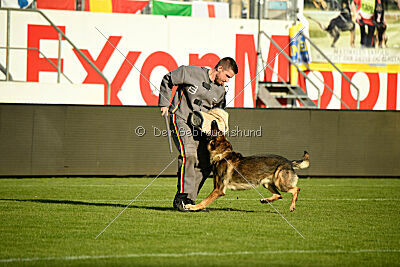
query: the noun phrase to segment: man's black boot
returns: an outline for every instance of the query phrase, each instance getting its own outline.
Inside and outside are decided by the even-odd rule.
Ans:
[[[191,210],[186,209],[185,206],[189,204],[194,205],[195,203],[194,201],[188,198],[187,199],[187,194],[183,193],[177,193],[175,196],[173,203],[173,207],[179,211],[183,212],[187,212]]]

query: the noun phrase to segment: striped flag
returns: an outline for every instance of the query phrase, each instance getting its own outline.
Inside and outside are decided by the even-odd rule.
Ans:
[[[229,18],[229,4],[224,2],[204,2],[200,1],[190,2],[172,1],[166,0],[152,0],[152,14],[156,15],[173,16],[182,16],[203,17],[207,17],[214,18],[212,17],[223,18]]]
[[[191,2],[187,2],[160,0],[153,0],[152,3],[152,14],[156,15],[175,16],[191,16],[192,14],[192,4]]]
[[[229,4],[226,2],[211,2],[195,1],[194,3],[193,1],[192,15],[193,17],[197,17],[224,18],[229,18]]]
[[[84,1],[85,11],[98,12],[113,13],[132,13],[134,14],[140,12],[149,2],[149,0],[81,0]],[[71,10],[76,10],[75,4],[75,0],[37,0],[37,8],[42,9],[48,9]],[[30,0],[26,0],[29,2]]]
[[[140,12],[148,4],[149,0],[85,0],[85,11],[97,12],[114,13],[132,13],[134,14]]]

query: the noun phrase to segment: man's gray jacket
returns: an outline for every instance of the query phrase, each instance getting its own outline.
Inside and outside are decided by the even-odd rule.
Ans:
[[[206,112],[213,107],[225,108],[226,103],[225,94],[226,94],[224,86],[216,84],[210,80],[207,68],[194,66],[180,66],[180,67],[164,76],[161,83],[159,101],[158,105],[162,107],[169,107],[169,112],[174,114],[181,119],[187,122],[190,114],[194,111],[201,111]],[[178,86],[178,88],[170,105],[171,94],[173,86]]]

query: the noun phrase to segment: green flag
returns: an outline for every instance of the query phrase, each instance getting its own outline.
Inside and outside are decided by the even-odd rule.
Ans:
[[[191,2],[166,1],[152,0],[152,14],[156,15],[160,15],[171,16],[169,15],[178,16],[191,16],[192,14],[192,6]]]

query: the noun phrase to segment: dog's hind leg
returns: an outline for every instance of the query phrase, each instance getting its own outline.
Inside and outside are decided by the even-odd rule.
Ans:
[[[296,207],[296,204],[298,196],[300,190],[301,189],[296,186],[298,181],[298,177],[294,170],[290,168],[287,168],[287,166],[283,166],[277,170],[276,175],[277,177],[275,181],[275,184],[280,191],[284,192],[288,192],[292,194],[293,195],[292,202],[290,207],[290,211],[294,211]]]
[[[293,195],[292,202],[290,207],[290,211],[293,212],[295,210],[296,206],[296,204],[299,192],[300,192],[300,188],[296,187],[290,189],[287,191]]]
[[[263,186],[267,189],[272,193],[273,193],[273,196],[268,198],[264,198],[259,201],[262,203],[267,203],[272,202],[277,200],[282,199],[282,197],[278,190],[274,184],[263,184]]]
[[[340,30],[335,26],[331,31],[331,33],[330,31],[332,38],[333,36],[333,40],[331,44],[331,47],[334,48],[336,43],[340,36]]]

